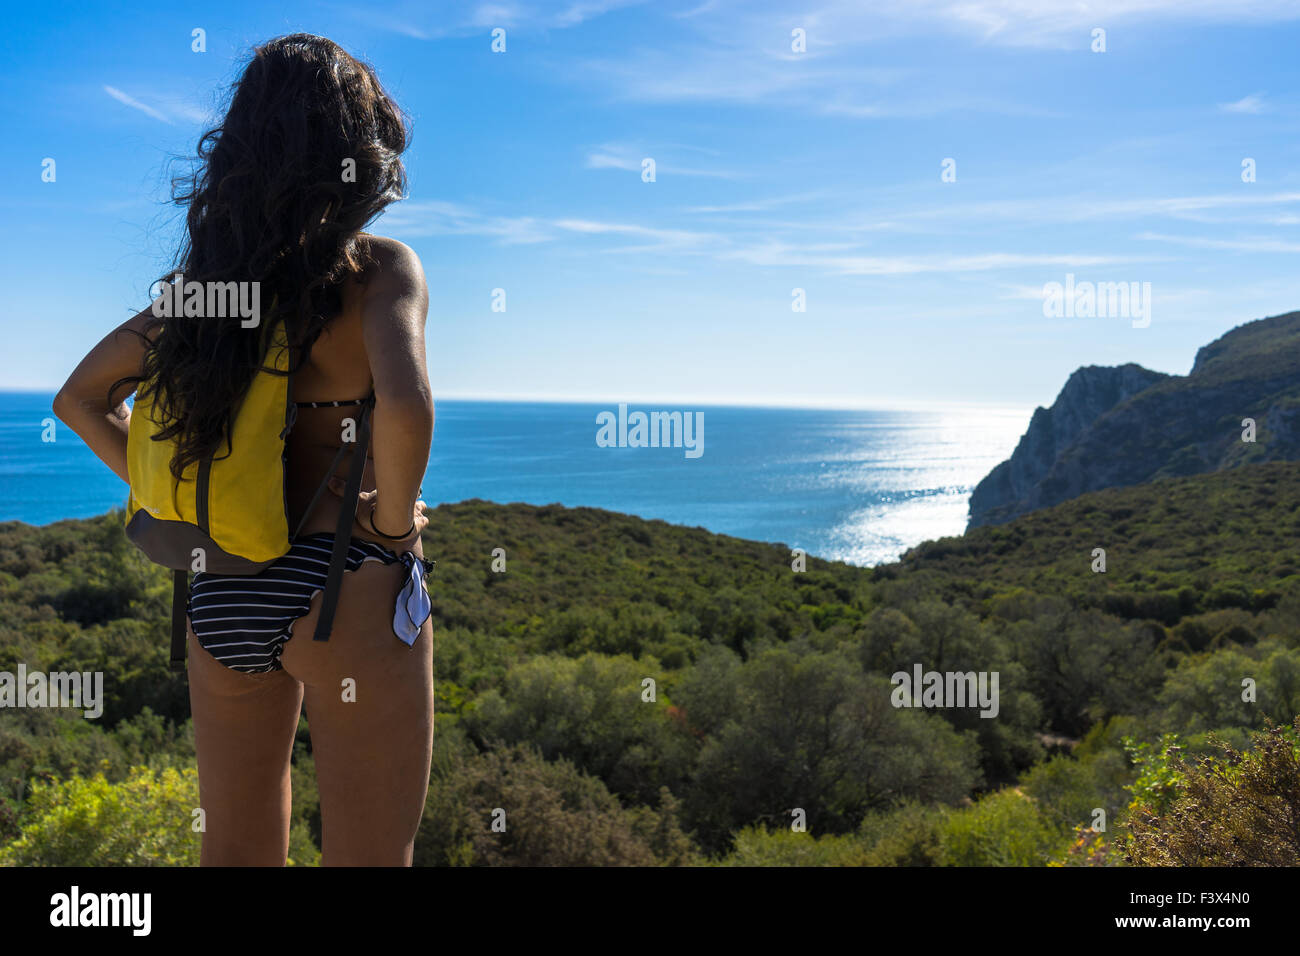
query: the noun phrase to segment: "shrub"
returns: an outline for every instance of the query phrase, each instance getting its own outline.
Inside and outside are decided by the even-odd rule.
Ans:
[[[1129,822],[1129,836],[1125,846],[1127,862],[1148,866],[1300,866],[1300,762],[1300,717],[1292,730],[1279,727],[1254,735],[1254,748],[1243,753],[1224,743],[1220,755],[1186,761],[1170,745],[1164,748],[1152,776],[1162,776],[1173,782],[1164,800],[1150,800],[1139,791]]]
[[[415,847],[415,865],[566,866],[650,865],[684,861],[685,838],[675,820],[675,802],[661,799],[659,811],[625,811],[600,780],[584,774],[566,760],[547,762],[537,751],[523,744],[478,755],[459,750],[441,756],[435,771]]]
[[[1043,866],[1054,851],[1062,850],[1066,842],[1044,817],[1033,801],[1017,789],[1011,787],[984,797],[972,806],[950,812],[940,832],[940,857],[945,866]]]
[[[192,829],[193,810],[199,806],[197,772],[193,769],[165,768],[158,773],[139,766],[121,783],[111,783],[101,774],[34,785],[22,817],[18,838],[0,851],[0,866],[171,866],[198,865],[201,835]]]
[[[694,742],[668,714],[669,702],[663,690],[663,675],[655,662],[588,653],[577,659],[549,656],[536,657],[509,669],[503,691],[489,690],[464,711],[463,727],[483,750],[502,744],[533,743],[548,761],[562,757],[603,780],[611,791],[634,802],[653,804],[661,787],[679,788],[688,773],[695,750]],[[657,703],[643,701],[642,680],[654,676],[660,688]]]
[[[859,866],[864,864],[864,849],[860,840],[852,836],[827,835],[816,838],[809,832],[797,832],[780,828],[770,831],[763,826],[744,828],[736,834],[734,850],[717,864],[723,866]]]
[[[937,866],[941,861],[940,834],[944,819],[944,809],[913,801],[909,801],[892,810],[868,814],[863,820],[858,832],[864,844],[862,866]]]

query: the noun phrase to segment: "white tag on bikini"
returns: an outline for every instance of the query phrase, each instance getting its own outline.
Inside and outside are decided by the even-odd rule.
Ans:
[[[405,645],[412,646],[423,624],[431,614],[431,601],[424,584],[423,578],[428,571],[424,563],[411,552],[406,552],[400,557],[407,576],[405,582],[396,599],[393,626],[394,633]]]

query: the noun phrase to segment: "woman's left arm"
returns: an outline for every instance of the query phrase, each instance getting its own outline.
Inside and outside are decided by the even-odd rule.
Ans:
[[[147,323],[153,318],[152,305],[124,323],[101,340],[78,365],[53,400],[53,412],[69,427],[124,481],[129,481],[127,466],[127,439],[131,413],[124,401],[135,389],[124,385],[117,390],[119,394],[109,397],[110,388],[121,379],[142,374],[147,345],[143,337]]]

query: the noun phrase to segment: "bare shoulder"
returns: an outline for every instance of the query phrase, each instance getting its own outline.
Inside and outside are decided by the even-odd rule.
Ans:
[[[408,292],[417,289],[424,293],[426,285],[422,264],[417,254],[406,244],[391,238],[366,234],[366,238],[373,264],[360,279],[370,292],[390,295],[396,292]]]
[[[429,298],[423,269],[417,254],[405,244],[390,238],[366,235],[372,263],[360,278],[359,317],[366,350],[371,355],[372,369],[384,363],[386,353],[410,352],[422,341],[428,312]]]

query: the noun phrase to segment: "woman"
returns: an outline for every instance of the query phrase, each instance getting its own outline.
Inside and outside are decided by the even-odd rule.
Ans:
[[[175,198],[187,208],[187,237],[170,280],[259,283],[262,312],[257,328],[232,318],[194,317],[162,322],[147,308],[103,339],[83,360],[55,399],[55,412],[125,481],[130,413],[123,401],[144,383],[178,447],[172,468],[219,454],[241,397],[266,358],[266,330],[281,325],[293,350],[296,417],[285,450],[289,527],[306,518],[289,554],[256,577],[195,574],[189,606],[188,667],[204,826],[202,865],[284,865],[290,826],[290,761],[300,710],[305,704],[319,786],[325,865],[409,865],[428,786],[433,730],[431,622],[414,620],[405,638],[395,632],[394,602],[416,560],[422,561],[423,502],[417,500],[431,441],[434,416],[423,347],[428,295],[419,259],[402,243],[365,234],[361,230],[404,191],[405,122],[370,69],[321,36],[292,35],[258,47],[235,87],[225,121],[200,139],[198,167]],[[314,575],[320,553],[328,555],[339,518],[347,456],[317,503],[310,505],[364,399],[374,390],[373,437],[330,640],[311,640],[321,601]]]

